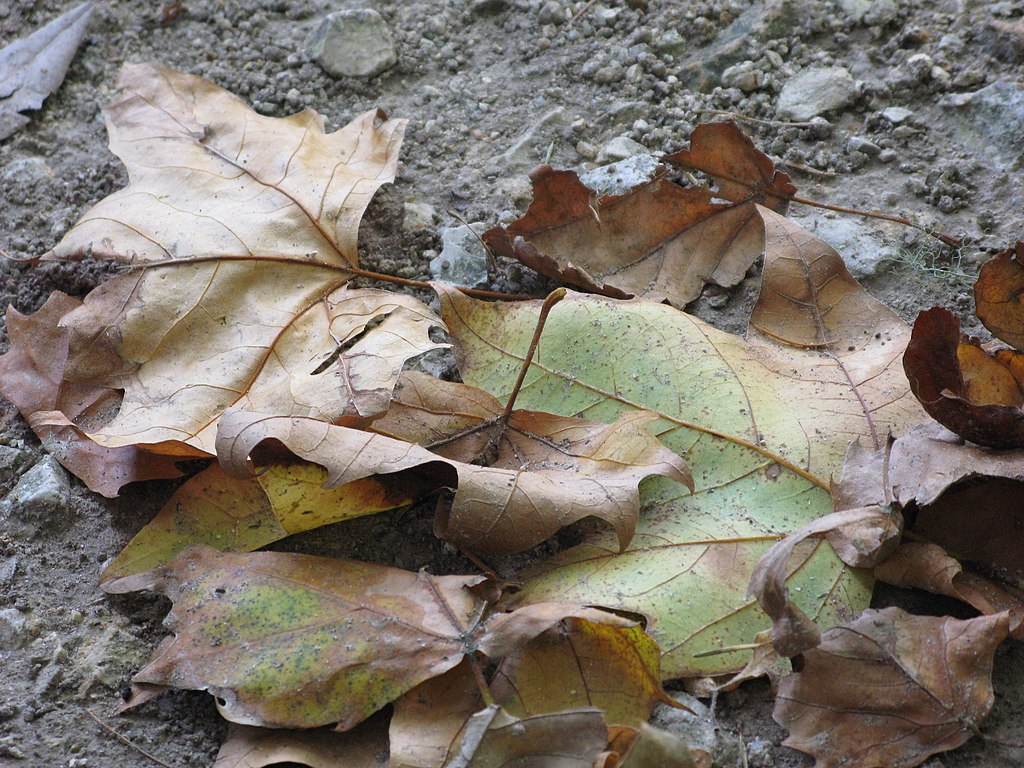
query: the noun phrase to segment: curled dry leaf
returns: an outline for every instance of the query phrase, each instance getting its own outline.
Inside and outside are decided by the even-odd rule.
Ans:
[[[1009,585],[1001,585],[978,574],[964,570],[962,564],[937,545],[924,542],[903,542],[892,555],[873,570],[877,579],[901,587],[911,587],[954,598],[970,605],[983,614],[990,615],[1008,611],[1010,636],[1019,640],[1024,639],[1024,591]]]
[[[25,317],[10,305],[7,310],[7,327],[11,347],[0,359],[0,393],[14,404],[30,424],[44,446],[65,468],[78,477],[92,490],[108,497],[116,496],[122,486],[131,482],[180,476],[172,457],[155,455],[132,446],[110,448],[97,445],[71,427],[49,424],[51,412],[58,411],[85,426],[100,426],[117,406],[120,399],[119,393],[107,387],[71,382],[63,378],[69,359],[68,332],[59,326],[61,318],[82,305],[80,301],[58,291],[53,293],[36,313]]]
[[[483,406],[484,413],[497,414],[502,410],[492,398],[471,388],[421,376],[408,379],[417,383],[402,390],[410,405],[401,406],[402,416],[385,420],[385,427],[420,437],[425,430],[445,447],[436,451],[384,435],[328,425],[312,419],[276,417],[235,410],[223,417],[217,451],[225,468],[235,476],[247,474],[247,459],[261,442],[274,438],[302,458],[328,468],[327,486],[338,486],[367,477],[411,470],[431,473],[437,485],[456,489],[450,511],[440,511],[436,528],[444,538],[477,551],[502,554],[524,550],[548,538],[564,526],[593,515],[614,525],[622,547],[630,540],[638,511],[638,483],[649,475],[662,475],[683,483],[692,482],[682,460],[659,443],[645,426],[656,417],[641,411],[625,413],[612,425],[534,412],[513,412],[506,430],[480,434],[460,427],[467,422],[475,427],[489,427],[476,407]],[[497,454],[491,466],[470,465],[484,442],[497,437]],[[415,413],[429,419],[421,429],[411,427],[405,417]],[[444,457],[443,451],[462,456],[462,462]]]
[[[981,268],[974,289],[977,317],[995,336],[1019,350],[1024,350],[1024,281],[1024,241],[1018,241],[1014,246],[989,259]]]
[[[158,648],[148,665],[133,678],[137,690],[126,706],[134,705],[169,687],[206,690],[217,697],[220,712],[233,723],[281,728],[311,728],[338,722],[338,730],[347,730],[422,681],[443,673],[462,660],[465,634],[479,616],[482,605],[464,588],[480,578],[453,576],[437,577],[351,561],[278,553],[232,554],[195,546],[158,569],[106,583],[104,590],[116,594],[144,589],[167,595],[174,604],[164,623],[176,634]]]
[[[804,668],[781,682],[773,716],[791,732],[784,744],[815,756],[817,768],[877,768],[907,768],[920,764],[931,755],[957,747],[972,737],[994,702],[991,680],[993,658],[996,648],[1008,636],[1006,613],[963,621],[946,617],[916,617],[892,607],[879,611],[869,610],[848,626],[827,630],[819,647],[804,654]]]
[[[770,292],[758,324],[746,339],[724,333],[670,307],[646,300],[621,301],[572,293],[552,309],[516,404],[611,421],[625,410],[641,407],[663,418],[655,429],[664,444],[686,458],[695,475],[696,490],[691,497],[655,478],[641,487],[642,512],[632,544],[622,553],[610,536],[593,536],[526,573],[523,591],[509,599],[511,605],[566,599],[645,615],[649,632],[663,649],[662,674],[667,678],[730,674],[746,667],[751,639],[772,624],[746,592],[754,565],[772,543],[833,510],[827,480],[841,466],[850,440],[859,435],[880,447],[888,430],[898,433],[926,416],[910,394],[899,360],[910,329],[851,281],[841,290],[830,287],[842,273],[829,263],[839,258],[818,239],[794,235],[772,212],[760,209],[768,223],[767,256],[762,289]],[[460,344],[462,380],[487,389],[500,400],[511,393],[536,326],[540,302],[483,303],[438,285],[444,320]],[[825,627],[847,621],[869,602],[870,573],[848,569],[824,541],[811,541],[793,563],[789,586],[799,608]],[[818,302],[806,311],[768,311],[773,305]]]
[[[95,0],[88,0],[66,12],[27,37],[15,41],[0,50],[0,140],[6,139],[29,122],[29,118],[20,113],[39,109],[45,100],[59,88],[85,35],[89,20],[95,8]]]
[[[212,768],[262,768],[283,763],[304,765],[310,768],[389,768],[387,724],[382,717],[374,717],[344,734],[328,729],[311,729],[301,730],[267,729],[230,723],[227,738],[221,747]]]
[[[1023,448],[1024,441],[1024,354],[1006,348],[990,354],[976,339],[961,334],[959,318],[941,307],[920,312],[914,326],[913,335],[904,355],[904,366],[913,393],[934,419],[962,437],[982,445],[998,448]]]
[[[391,388],[406,359],[438,347],[427,335],[438,320],[416,299],[377,291],[344,289],[355,264],[358,223],[375,190],[394,177],[404,122],[370,111],[335,133],[324,133],[322,117],[308,110],[284,119],[258,115],[234,96],[203,79],[148,65],[128,65],[122,71],[119,94],[106,113],[111,147],[127,166],[130,184],[92,207],[46,258],[67,259],[89,254],[130,264],[131,270],[105,282],[60,322],[69,333],[72,361],[65,374],[69,380],[125,390],[118,414],[90,436],[103,445],[147,444],[162,451],[196,455],[213,453],[216,420],[227,407],[238,407],[362,424],[386,408]],[[363,335],[369,325],[381,321],[371,333]]]
[[[433,488],[433,483],[417,483],[418,478],[406,472],[397,483],[388,475],[357,480],[339,487],[324,487],[327,472],[318,465],[295,463],[264,468],[253,478],[241,479],[227,476],[218,464],[212,465],[190,479],[177,489],[160,511],[128,544],[103,572],[101,582],[141,572],[163,564],[192,544],[206,544],[222,551],[242,552],[255,550],[291,535],[322,526],[406,505]]]
[[[787,175],[774,170],[773,165],[733,123],[699,125],[691,138],[691,149],[668,156],[666,160],[709,172],[718,184],[717,191],[704,186],[685,188],[663,177],[638,185],[622,195],[599,196],[570,171],[556,171],[545,165],[532,172],[534,199],[525,216],[505,228],[493,228],[484,234],[484,241],[499,255],[517,259],[537,271],[590,291],[622,299],[634,295],[682,307],[697,297],[706,282],[728,287],[739,282],[763,249],[763,227],[754,205],[758,201],[777,207],[784,204],[770,193],[791,194],[796,191]]]

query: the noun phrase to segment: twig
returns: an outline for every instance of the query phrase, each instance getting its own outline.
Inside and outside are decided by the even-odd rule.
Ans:
[[[501,417],[502,423],[507,423],[513,409],[515,402],[537,349],[548,315],[555,305],[565,298],[567,292],[565,288],[558,288],[550,293],[541,307],[534,334],[520,370],[519,375],[512,389]]]
[[[113,736],[125,745],[130,747],[146,757],[155,763],[166,768],[173,768],[175,767],[155,756],[136,744],[132,741],[118,732],[110,726],[102,721],[93,711],[87,708],[85,710],[101,729]]]
[[[570,25],[574,24],[581,16],[595,4],[596,0],[588,0],[584,5],[577,13],[573,15],[568,23]]]
[[[794,170],[810,175],[829,177],[835,177],[840,175],[834,172],[822,170],[803,164],[779,158],[772,158],[777,165],[782,165]]]
[[[815,123],[805,122],[791,122],[769,119],[757,118],[726,110],[708,109],[693,110],[695,114],[708,114],[732,117],[742,121],[765,125],[772,125],[803,128],[814,127]]]

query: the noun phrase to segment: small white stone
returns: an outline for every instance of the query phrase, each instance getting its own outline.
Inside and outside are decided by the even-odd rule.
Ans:
[[[631,157],[635,155],[645,154],[649,154],[649,150],[641,144],[626,136],[617,136],[610,141],[599,151],[597,158],[597,162],[602,165],[611,163]]]
[[[307,41],[307,54],[330,74],[337,77],[371,77],[387,70],[398,61],[391,33],[385,21],[376,11],[369,9],[349,9],[328,14]]]

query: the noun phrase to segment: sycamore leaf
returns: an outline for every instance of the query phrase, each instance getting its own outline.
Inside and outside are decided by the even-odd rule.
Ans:
[[[191,544],[206,544],[222,551],[251,551],[296,533],[409,504],[430,488],[408,474],[401,475],[401,482],[392,482],[389,476],[367,478],[337,487],[324,488],[327,472],[317,465],[299,464],[269,466],[254,478],[240,479],[227,476],[219,465],[210,466],[183,484],[171,497],[157,515],[129,543],[102,573],[101,582],[141,572],[165,563]]]
[[[158,649],[147,666],[132,681],[140,685],[129,707],[168,687],[207,690],[216,697],[221,714],[234,723],[285,728],[309,728],[334,723],[345,731],[419,683],[455,667],[464,655],[464,637],[479,615],[483,605],[464,588],[480,577],[433,576],[352,561],[278,553],[232,554],[195,546],[158,569],[106,583],[104,590],[117,594],[146,588],[169,596],[174,604],[164,623],[176,634]]]
[[[154,455],[131,446],[108,448],[96,444],[72,428],[47,423],[48,412],[59,411],[84,425],[100,426],[118,404],[119,394],[110,388],[70,382],[62,378],[69,361],[68,332],[58,325],[61,318],[81,305],[79,300],[56,291],[37,312],[29,316],[22,315],[12,305],[7,308],[7,327],[11,347],[0,359],[0,393],[14,404],[30,424],[44,446],[66,469],[81,479],[90,489],[107,497],[116,496],[122,486],[130,482],[180,476],[172,457]]]
[[[629,542],[638,509],[638,484],[643,478],[657,473],[684,483],[690,479],[684,463],[647,431],[646,424],[656,417],[641,411],[625,413],[612,425],[525,411],[513,412],[507,430],[501,431],[496,460],[489,467],[468,463],[476,457],[481,435],[458,427],[444,433],[444,448],[461,456],[461,462],[406,441],[298,417],[279,417],[234,410],[222,418],[217,447],[223,466],[235,476],[247,474],[247,460],[260,443],[274,439],[305,460],[326,467],[331,488],[375,475],[414,470],[432,473],[437,485],[456,489],[450,511],[439,510],[437,529],[446,539],[476,551],[502,554],[520,551],[541,542],[565,526],[592,515],[613,524],[622,547]],[[403,396],[434,423],[488,425],[483,415],[498,415],[502,409],[486,393],[422,376],[405,379],[416,383],[403,389]],[[401,429],[398,418],[385,421],[390,428]],[[469,441],[471,451],[463,452],[458,442]],[[435,405],[440,411],[436,420],[428,409]],[[403,413],[410,416],[411,408],[403,404]],[[447,419],[453,408],[463,410]]]
[[[1014,246],[992,257],[981,267],[974,289],[977,317],[998,338],[1019,350],[1024,350],[1024,304],[1021,299],[1024,292],[1024,241],[1018,241]]]
[[[995,450],[967,444],[939,424],[931,422],[916,428],[895,442],[890,465],[891,482],[897,493],[898,501],[904,505],[914,504],[918,508],[911,529],[920,536],[945,548],[955,556],[996,567],[1018,579],[1024,574],[1020,554],[1024,541],[1024,510],[1020,502],[1024,488],[1024,450]]]
[[[296,763],[313,768],[388,768],[388,744],[386,724],[380,717],[369,720],[343,734],[327,729],[288,730],[259,728],[231,723],[226,741],[222,744],[212,768],[258,768],[285,763]]]
[[[624,299],[634,295],[682,307],[697,297],[706,282],[729,287],[739,282],[763,250],[764,233],[754,204],[784,205],[769,193],[792,194],[795,190],[786,174],[774,170],[773,165],[733,123],[697,126],[689,150],[670,155],[666,160],[704,170],[716,177],[717,192],[705,186],[684,188],[662,177],[640,184],[621,195],[598,196],[571,171],[557,171],[543,165],[531,174],[535,196],[525,216],[507,227],[490,229],[482,238],[499,255],[517,259],[537,271],[590,291]]]
[[[608,749],[618,758],[609,764],[613,768],[696,768],[696,763],[687,745],[674,734],[658,729],[643,722],[636,728],[610,728],[611,738]]]
[[[497,706],[491,706],[473,716],[466,728],[458,753],[446,768],[508,768],[512,766],[542,765],[546,768],[593,768],[595,761],[608,742],[608,731],[600,711],[592,708],[549,713],[522,718],[513,717]]]
[[[95,0],[88,0],[68,11],[26,37],[10,43],[0,51],[0,140],[6,139],[30,121],[21,112],[40,109],[45,99],[59,88],[85,35],[89,20],[95,8]]]
[[[961,334],[959,319],[946,309],[936,307],[919,313],[904,359],[904,367],[913,392],[928,413],[941,424],[961,436],[978,444],[996,448],[1024,448],[1024,353],[1006,349],[992,353],[981,347],[979,340]]]
[[[570,600],[644,614],[649,632],[663,649],[662,674],[667,678],[731,673],[745,667],[750,653],[728,648],[748,643],[771,623],[745,592],[754,565],[771,543],[832,510],[827,480],[841,465],[848,442],[859,434],[870,440],[920,420],[925,416],[910,395],[898,363],[909,329],[879,303],[852,294],[862,291],[837,264],[839,256],[815,237],[794,234],[775,214],[761,210],[767,222],[769,252],[763,279],[773,304],[830,298],[803,312],[765,312],[747,340],[717,330],[669,306],[644,300],[624,302],[573,293],[553,308],[516,404],[612,422],[624,409],[643,408],[662,417],[656,432],[664,444],[686,458],[697,487],[692,497],[656,478],[641,487],[642,514],[631,546],[621,554],[609,536],[595,536],[545,562],[530,573],[513,606],[541,600]],[[460,343],[462,379],[504,399],[513,387],[536,324],[539,302],[507,304],[478,302],[438,285],[445,322]],[[825,627],[846,621],[868,603],[871,575],[845,567],[826,543],[813,541],[791,565],[789,588],[798,607]],[[781,287],[778,269],[800,263],[802,279],[787,278]],[[842,319],[852,311],[851,331],[844,333]],[[833,282],[843,282],[846,292],[828,290]],[[875,327],[867,328],[860,316],[866,311]]]
[[[978,724],[986,717],[994,702],[991,680],[993,658],[996,648],[1007,637],[1007,617],[1005,613],[962,621],[946,617],[915,617],[894,607],[879,611],[869,610],[849,626],[833,628],[824,634],[821,646],[805,653],[803,670],[781,681],[773,716],[791,732],[783,744],[814,755],[816,768],[839,768],[906,768],[920,764],[931,755],[957,747],[976,734]]]
[[[131,270],[102,284],[60,322],[68,331],[73,361],[64,374],[69,380],[125,390],[119,413],[89,437],[106,446],[145,444],[162,451],[195,455],[212,454],[216,422],[224,408],[238,407],[362,424],[386,409],[391,387],[406,360],[440,346],[428,338],[438,320],[416,299],[377,291],[344,289],[356,260],[356,239],[360,217],[379,185],[393,180],[404,123],[370,111],[336,133],[324,133],[322,117],[308,110],[284,119],[257,115],[234,96],[200,78],[146,65],[129,65],[122,70],[119,94],[107,111],[111,148],[127,166],[130,183],[89,210],[46,258],[65,259],[88,254],[129,263]]]

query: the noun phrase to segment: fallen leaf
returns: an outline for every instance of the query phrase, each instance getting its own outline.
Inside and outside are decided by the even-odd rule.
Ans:
[[[1024,354],[1005,349],[993,355],[982,348],[978,340],[961,334],[959,319],[946,309],[936,307],[919,314],[914,326],[913,335],[904,355],[904,367],[913,392],[930,416],[957,434],[980,445],[999,448],[1024,448],[1024,392],[1021,388],[1024,375]]]
[[[709,171],[719,185],[716,192],[705,186],[684,188],[663,177],[638,185],[621,195],[598,196],[571,171],[557,171],[543,165],[531,174],[534,198],[525,216],[505,228],[496,227],[483,234],[484,241],[499,255],[514,258],[541,273],[588,290],[618,298],[641,297],[681,307],[698,297],[706,282],[727,287],[738,283],[763,250],[763,226],[754,204],[785,205],[770,192],[790,194],[796,191],[786,174],[774,170],[774,166],[732,122],[698,126],[691,139],[691,149],[668,156],[665,160]]]
[[[409,504],[432,487],[405,473],[397,483],[387,476],[362,479],[336,488],[324,488],[327,472],[319,466],[301,463],[266,467],[254,478],[240,479],[227,476],[219,465],[210,466],[179,487],[157,514],[104,570],[100,578],[101,582],[141,572],[165,563],[192,544],[206,544],[222,551],[241,552],[252,551],[296,533]]]
[[[977,725],[986,717],[994,702],[991,680],[993,658],[996,648],[1008,636],[1006,613],[963,621],[942,617],[917,617],[892,607],[880,611],[869,610],[849,626],[832,628],[823,635],[821,646],[804,654],[804,668],[781,682],[773,717],[791,732],[783,744],[815,756],[817,768],[877,768],[908,768],[924,762],[930,755],[958,747],[977,733]]]
[[[550,713],[520,719],[512,717],[496,706],[491,706],[475,715],[469,722],[458,753],[445,768],[503,768],[507,766],[543,766],[547,768],[592,768],[597,757],[603,750],[608,740],[608,732],[600,711],[592,708]]]
[[[422,376],[404,379],[416,383],[403,389],[402,417],[381,420],[385,427],[397,430],[413,409],[429,419],[424,428],[434,436],[433,426],[443,423],[444,436],[456,436],[436,452],[403,440],[327,424],[313,419],[264,415],[233,410],[222,418],[217,448],[223,466],[235,477],[247,473],[247,461],[259,444],[273,438],[304,459],[327,468],[329,488],[372,476],[414,469],[431,473],[437,485],[456,489],[450,511],[440,510],[436,530],[446,539],[479,552],[503,554],[524,550],[550,537],[561,528],[591,515],[612,523],[623,547],[629,542],[638,509],[638,483],[647,476],[661,474],[684,483],[691,480],[684,463],[648,432],[645,425],[656,417],[641,411],[625,413],[612,425],[525,411],[513,412],[497,447],[497,455],[490,467],[470,464],[482,442],[494,436],[463,430],[461,424],[487,425],[479,409],[494,416],[502,411],[492,397],[464,385],[448,384]],[[445,458],[445,452],[461,455],[462,461]],[[458,444],[463,439],[470,443],[466,452]],[[416,429],[405,431],[410,437],[421,435]]]
[[[1001,585],[976,573],[966,571],[961,564],[938,545],[925,542],[908,541],[902,543],[890,557],[875,567],[874,572],[877,579],[896,586],[916,588],[954,598],[970,605],[983,614],[992,615],[1007,611],[1009,616],[1009,633],[1015,639],[1024,639],[1024,591],[1009,585]]]
[[[628,728],[612,728],[612,737],[609,744],[609,750],[618,753],[618,760],[612,764],[616,768],[696,768],[696,764],[686,744],[676,735],[656,728],[642,722],[636,729]]]
[[[687,459],[697,486],[692,497],[655,477],[641,487],[641,515],[631,547],[621,553],[610,536],[595,536],[534,568],[510,606],[545,600],[566,600],[644,614],[649,632],[663,650],[662,674],[666,679],[735,673],[747,664],[750,651],[728,649],[744,645],[772,623],[745,593],[756,561],[774,541],[833,510],[827,480],[842,464],[849,440],[861,434],[873,445],[926,417],[910,394],[898,361],[910,330],[894,315],[872,300],[827,291],[816,280],[835,281],[837,270],[824,263],[839,257],[816,238],[795,239],[774,213],[761,211],[768,223],[770,249],[783,249],[782,257],[768,256],[763,281],[775,296],[838,296],[839,302],[806,312],[766,313],[748,340],[722,332],[670,307],[646,300],[621,301],[572,293],[552,310],[516,404],[611,422],[626,409],[643,408],[662,417],[653,427],[664,444]],[[483,303],[438,285],[445,322],[460,344],[462,378],[503,400],[513,388],[537,321],[539,302]],[[813,541],[795,563],[788,584],[797,605],[823,627],[845,622],[867,605],[872,584],[868,572],[848,569],[826,543]],[[803,280],[778,288],[778,269],[794,258],[802,261]],[[828,315],[827,328],[840,328],[847,313],[854,333],[823,335],[818,321]],[[866,312],[877,324],[868,330],[860,317]],[[811,340],[811,346],[785,344],[784,339]]]
[[[131,482],[181,476],[172,457],[155,455],[131,446],[108,448],[96,444],[72,428],[48,425],[32,417],[57,410],[84,424],[100,424],[119,401],[119,393],[106,387],[72,383],[62,379],[69,357],[68,333],[57,325],[62,317],[81,305],[79,300],[57,291],[53,293],[40,310],[29,316],[22,315],[12,305],[7,308],[7,327],[11,347],[0,359],[0,393],[15,405],[24,418],[29,421],[46,450],[93,491],[108,497],[116,496],[123,486]]]
[[[465,634],[479,617],[482,605],[465,588],[479,577],[433,576],[352,561],[279,553],[224,554],[206,547],[195,547],[155,570],[106,583],[104,590],[116,594],[145,589],[167,595],[174,604],[164,623],[176,634],[159,647],[150,661],[133,679],[138,693],[125,706],[132,706],[168,687],[207,690],[216,697],[221,714],[231,722],[275,728],[310,728],[336,723],[339,730],[347,730],[421,682],[453,668],[463,658]]]
[[[1024,304],[1021,299],[1024,292],[1024,241],[1018,241],[1014,246],[994,256],[981,266],[974,289],[977,317],[995,336],[1019,350],[1024,350]]]
[[[372,718],[344,734],[328,729],[287,730],[258,728],[230,723],[226,741],[222,744],[212,768],[258,768],[285,763],[296,763],[313,768],[388,768],[388,742],[386,722],[381,718]]]
[[[146,444],[157,450],[195,455],[212,454],[216,422],[225,407],[238,407],[362,424],[386,409],[391,387],[407,359],[444,345],[430,341],[428,331],[439,322],[418,300],[397,294],[344,288],[355,264],[358,222],[377,187],[393,179],[404,122],[370,111],[335,133],[324,134],[322,117],[309,110],[284,119],[259,116],[236,97],[198,77],[146,65],[128,65],[122,70],[119,94],[107,111],[111,147],[128,168],[130,184],[92,207],[45,259],[72,259],[87,253],[129,264],[132,269],[105,282],[60,322],[68,330],[74,363],[64,374],[69,380],[125,390],[119,413],[89,437],[105,445]]]
[[[47,97],[51,95],[60,87],[85,35],[89,20],[95,8],[95,0],[88,0],[63,14],[28,36],[10,43],[0,51],[0,140],[5,139],[27,124],[30,119],[20,113],[39,109]]]

